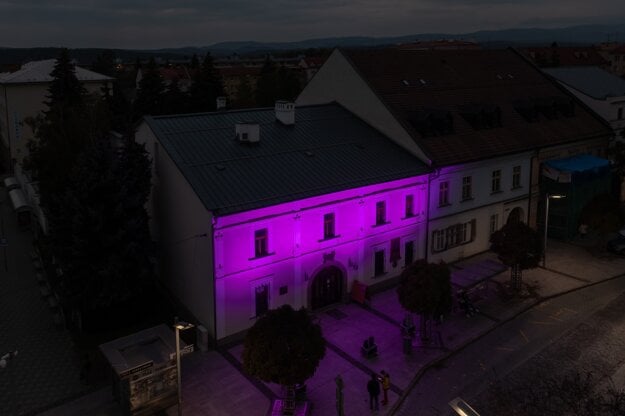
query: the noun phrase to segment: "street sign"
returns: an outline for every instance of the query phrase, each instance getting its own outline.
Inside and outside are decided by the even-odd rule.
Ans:
[[[194,351],[194,344],[190,344],[180,349],[180,355],[181,357]],[[176,355],[175,353],[171,353],[169,357],[171,360],[175,359]]]

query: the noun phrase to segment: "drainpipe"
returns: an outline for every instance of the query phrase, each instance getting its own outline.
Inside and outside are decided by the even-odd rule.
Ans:
[[[430,252],[429,243],[430,239],[429,238],[429,229],[430,215],[429,211],[430,207],[431,179],[432,174],[428,172],[427,179],[427,188],[426,207],[426,211],[425,242],[425,260],[429,262],[429,256]]]
[[[12,150],[11,141],[11,136],[9,126],[8,98],[7,93],[7,86],[5,83],[4,87],[5,107],[6,124],[7,130],[7,136],[9,156],[8,158],[9,166],[9,174],[13,174]]]

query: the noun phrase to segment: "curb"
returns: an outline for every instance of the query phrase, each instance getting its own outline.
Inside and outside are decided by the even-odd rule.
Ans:
[[[497,322],[490,328],[482,333],[471,338],[456,348],[448,352],[442,356],[426,364],[418,370],[415,376],[404,390],[404,392],[389,410],[388,415],[395,415],[410,393],[426,372],[442,363],[463,350],[473,343],[479,340],[505,324],[517,318],[521,315],[543,302],[594,286],[610,281],[625,277],[625,273],[619,275],[613,276],[605,279],[590,283],[558,293],[538,298],[537,300],[517,312],[507,319]]]

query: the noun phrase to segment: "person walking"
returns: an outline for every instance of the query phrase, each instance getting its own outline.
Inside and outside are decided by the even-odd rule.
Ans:
[[[367,389],[369,394],[370,402],[370,410],[379,410],[379,401],[380,387],[378,379],[375,373],[371,373],[371,378],[367,384]],[[375,409],[373,408],[375,403]]]
[[[381,370],[381,379],[383,393],[383,397],[382,404],[387,406],[388,402],[388,391],[390,388],[390,376],[385,370]]]

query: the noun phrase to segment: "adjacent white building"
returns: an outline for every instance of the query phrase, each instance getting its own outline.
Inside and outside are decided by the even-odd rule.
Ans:
[[[476,50],[434,51],[378,49],[345,51],[336,49],[297,99],[298,106],[336,101],[379,130],[432,168],[429,181],[428,259],[451,261],[487,250],[491,233],[510,220],[521,220],[536,225],[541,199],[539,171],[542,161],[582,153],[604,156],[609,134],[604,124],[513,50]]]
[[[25,120],[29,118],[33,118],[43,113],[47,107],[46,102],[48,93],[48,89],[52,79],[51,73],[56,63],[55,59],[29,62],[23,65],[18,71],[7,73],[0,73],[0,133],[2,148],[2,164],[10,171],[18,167],[27,153],[26,145],[33,137],[33,131]],[[113,80],[110,77],[76,66],[76,77],[89,94],[101,94],[102,85]]]

